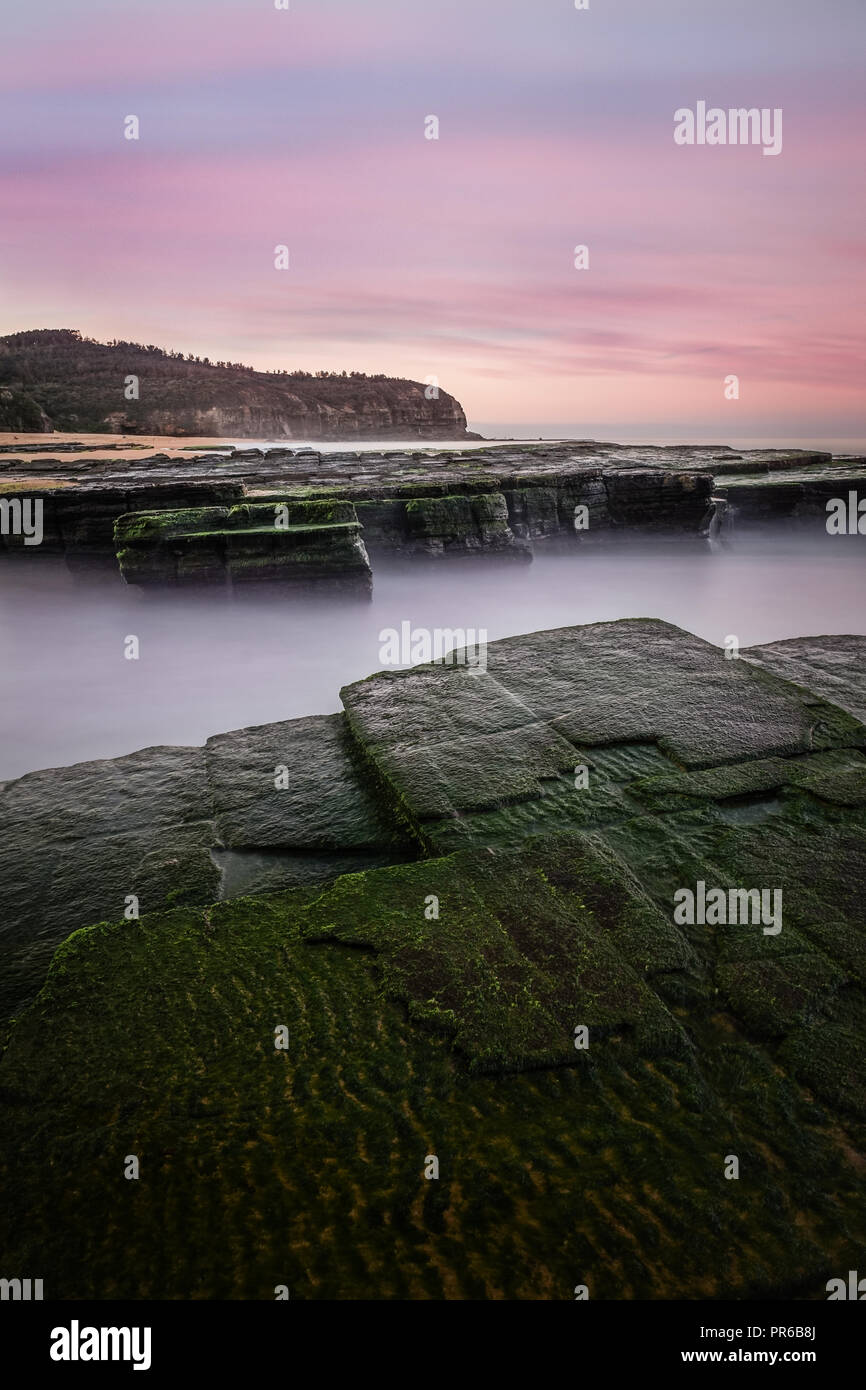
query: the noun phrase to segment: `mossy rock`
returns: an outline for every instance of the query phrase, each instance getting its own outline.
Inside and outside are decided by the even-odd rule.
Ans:
[[[406,925],[399,925],[399,883],[344,881],[326,894],[308,890],[167,913],[78,932],[59,950],[44,990],[18,1022],[0,1066],[4,1248],[14,1268],[45,1268],[47,1297],[273,1299],[275,1285],[288,1283],[292,1298],[497,1298],[569,1300],[578,1279],[597,1298],[746,1298],[822,1289],[828,1268],[848,1268],[866,1236],[859,1169],[848,1133],[736,1026],[701,1007],[684,1021],[691,1045],[675,1056],[646,1036],[640,1050],[600,1022],[585,1065],[493,1073],[465,1069],[448,1018],[431,1016],[421,995],[414,1014],[392,990],[421,984],[418,949],[460,982],[459,968],[421,938],[413,954],[399,932],[417,923],[423,865],[403,869]],[[480,918],[496,906],[514,952],[490,957],[464,1001],[479,1020],[498,989],[528,1011],[517,962],[538,981],[574,943],[563,936],[563,904],[574,910],[588,864],[564,844],[536,847],[525,887],[548,902],[535,928],[513,896],[515,882],[492,857],[442,881],[461,888],[457,909],[479,926],[462,940],[443,914],[439,921],[469,972],[487,930]],[[621,918],[614,900],[607,924],[589,901],[583,908],[603,935]],[[598,990],[579,949],[575,960],[590,1002]],[[438,1184],[423,1178],[429,1153],[441,1163]],[[724,1181],[729,1154],[740,1158],[739,1182]],[[123,1180],[129,1154],[141,1161],[138,1182]],[[287,1028],[288,1050],[274,1048],[277,1026]],[[359,950],[366,934],[379,936],[378,946]],[[631,1004],[614,980],[618,1009]]]
[[[6,865],[4,906],[23,970],[0,1072],[4,1245],[11,1267],[51,1269],[50,1297],[268,1298],[285,1282],[294,1298],[561,1298],[582,1281],[595,1299],[821,1297],[830,1272],[855,1267],[866,1236],[862,1189],[866,1104],[859,1064],[866,1041],[866,808],[863,801],[864,732],[853,703],[833,704],[829,680],[737,661],[665,624],[642,620],[510,639],[487,649],[487,671],[453,663],[376,676],[344,691],[347,715],[268,726],[212,739],[205,750],[149,750],[130,761],[36,774],[3,787],[0,808],[30,869]],[[674,894],[700,881],[725,888],[779,888],[784,900],[782,931],[675,921]],[[132,865],[144,899],[173,909],[85,927],[81,914],[117,898]],[[127,1154],[141,1157],[140,1181],[123,1180]],[[438,1183],[423,1177],[429,1154],[440,1160]],[[740,1159],[739,1181],[724,1178],[730,1155]],[[277,763],[288,767],[287,787],[273,786]],[[274,1048],[275,1028],[286,1027],[288,1050]],[[49,845],[39,863],[24,850]]]

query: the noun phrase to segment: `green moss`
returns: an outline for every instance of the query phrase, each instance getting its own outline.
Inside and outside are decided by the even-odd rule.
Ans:
[[[292,501],[285,503],[245,503],[229,508],[198,508],[120,518],[115,528],[118,560],[124,578],[131,584],[217,583],[229,580],[288,579],[306,584],[355,581],[369,590],[370,568],[353,505],[347,501]]]
[[[17,1016],[0,1069],[6,1151],[0,1181],[11,1212],[4,1247],[15,1268],[50,1267],[57,1297],[272,1297],[275,1283],[289,1283],[293,1298],[566,1298],[584,1281],[595,1298],[727,1298],[822,1295],[828,1269],[854,1267],[866,1235],[859,1157],[866,1143],[866,1101],[858,1067],[866,1039],[863,762],[857,730],[803,690],[729,670],[722,656],[660,624],[638,621],[496,643],[485,673],[438,667],[378,676],[347,688],[345,724],[296,731],[305,748],[322,747],[328,768],[301,788],[304,845],[340,823],[360,845],[436,856],[348,874],[326,884],[89,927],[62,944],[39,998]],[[286,845],[299,830],[276,816],[250,768],[272,765],[280,727],[215,741],[208,755],[219,824],[234,843]],[[673,893],[702,879],[709,885],[781,888],[783,931],[673,922]],[[346,754],[364,771],[364,803],[327,795]],[[141,1181],[122,1181],[125,1154],[142,1156]],[[206,867],[198,839],[191,839],[190,882]],[[570,778],[575,762],[589,765],[589,787],[579,792]],[[158,853],[140,871],[157,886],[165,864]],[[423,1179],[426,1154],[440,1158],[439,1183]],[[274,1051],[274,1027],[289,1028],[289,1052]],[[741,1160],[737,1183],[723,1177],[728,1154]],[[589,1027],[589,1050],[574,1049],[574,1029]],[[819,723],[834,748],[809,744]]]
[[[866,805],[866,759],[857,749],[835,749],[810,756],[766,759],[690,773],[669,771],[663,775],[637,780],[628,787],[629,793],[656,812],[690,805],[697,806],[709,800],[718,801],[745,797],[789,787],[803,789],[822,799],[845,806]]]
[[[822,1017],[827,999],[846,982],[844,972],[814,951],[802,954],[787,954],[778,959],[743,961],[720,965],[717,972],[718,984],[734,1011],[755,1035],[785,1036],[800,1023]]]
[[[375,953],[304,938],[303,921],[323,899],[299,892],[88,929],[67,941],[37,1004],[19,1020],[0,1071],[6,1149],[0,1171],[8,1212],[4,1247],[13,1267],[49,1269],[52,1297],[273,1298],[275,1284],[288,1283],[292,1299],[466,1297],[570,1300],[574,1282],[587,1282],[594,1298],[738,1297],[820,1281],[828,1260],[845,1269],[866,1236],[858,1174],[835,1127],[760,1050],[706,1018],[691,1020],[698,1055],[641,1057],[608,1039],[590,1066],[498,1076],[466,1074],[444,1036],[413,1023],[376,985]],[[740,1182],[725,1183],[722,1168],[731,1151],[741,1158]],[[141,1158],[141,1179],[125,1183],[122,1168],[130,1152]],[[439,1183],[424,1181],[425,1156],[439,1157]],[[275,1025],[289,1028],[288,1052],[274,1051]]]

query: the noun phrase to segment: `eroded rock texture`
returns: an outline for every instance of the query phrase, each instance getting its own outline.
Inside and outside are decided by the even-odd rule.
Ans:
[[[578,1281],[596,1298],[822,1297],[828,1275],[854,1267],[866,1236],[862,1189],[866,1118],[862,1063],[866,1026],[866,689],[857,638],[820,638],[753,649],[738,660],[666,624],[643,619],[542,633],[491,644],[486,671],[445,664],[374,676],[343,691],[345,714],[220,735],[201,750],[148,750],[132,759],[22,778],[2,789],[6,829],[32,867],[2,866],[17,920],[18,982],[33,1001],[17,1011],[0,1068],[9,1153],[0,1178],[13,1210],[4,1244],[17,1268],[35,1248],[53,1271],[51,1297],[268,1297],[284,1282],[294,1298],[497,1297],[570,1299]],[[676,919],[675,894],[696,885],[781,892],[781,931],[766,935],[759,919],[733,923]],[[123,838],[129,870],[154,867],[143,917],[92,924],[100,904],[124,892]],[[41,862],[53,863],[51,910],[38,900]],[[125,1154],[141,1154],[142,1180],[122,1184]],[[28,896],[34,896],[33,958],[26,955]],[[289,790],[273,786],[277,764],[291,769]],[[439,1180],[423,1178],[429,1154],[439,1157]],[[729,1156],[739,1158],[739,1179],[725,1180]],[[289,1030],[286,1050],[273,1045],[278,1025]],[[48,942],[59,946],[46,977]]]

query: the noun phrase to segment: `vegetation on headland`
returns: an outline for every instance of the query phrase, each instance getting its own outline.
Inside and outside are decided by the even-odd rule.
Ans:
[[[0,339],[0,431],[57,430],[142,434],[304,438],[418,437],[460,438],[466,435],[466,418],[460,404],[443,389],[431,396],[423,384],[382,374],[297,370],[261,371],[237,362],[220,361],[116,339],[104,344],[71,329],[48,329],[14,333]]]

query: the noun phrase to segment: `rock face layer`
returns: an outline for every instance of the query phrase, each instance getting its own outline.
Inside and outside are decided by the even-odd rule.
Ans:
[[[799,461],[788,467],[727,473],[719,478],[716,490],[718,497],[735,516],[739,525],[760,525],[768,521],[784,519],[788,523],[815,530],[817,525],[826,527],[829,506],[835,499],[847,502],[850,491],[860,498],[866,497],[866,462],[861,458],[830,460],[826,456],[822,459]]]
[[[238,504],[329,502],[353,506],[368,554],[434,558],[461,555],[530,558],[540,546],[590,546],[639,535],[724,538],[731,528],[780,521],[826,534],[828,503],[866,494],[866,464],[862,459],[835,460],[826,452],[755,450],[740,454],[716,447],[661,448],[580,442],[502,445],[472,451],[321,452],[310,448],[254,447],[184,454],[94,455],[94,446],[58,446],[58,458],[33,445],[19,456],[0,451],[0,502],[26,498],[42,507],[44,537],[40,546],[26,547],[24,535],[0,532],[0,550],[18,550],[32,557],[63,552],[71,561],[115,558],[114,527],[123,515],[146,512],[172,513]],[[214,565],[214,574],[221,579],[224,566]],[[166,515],[166,533],[176,523]],[[171,564],[166,577],[175,582]]]
[[[231,507],[201,508],[120,516],[115,526],[114,539],[120,571],[127,583],[141,586],[169,584],[186,586],[219,583],[243,584],[260,580],[276,581],[300,589],[316,588],[370,594],[372,573],[353,504],[322,501],[296,502],[276,504],[242,504]]]
[[[186,582],[180,552],[208,549],[204,541],[192,542],[192,532],[235,534],[237,526],[209,509],[237,504],[255,507],[341,506],[361,527],[360,540],[372,557],[396,555],[408,557],[492,556],[528,561],[538,545],[588,546],[631,533],[696,538],[707,532],[713,506],[710,452],[632,451],[610,446],[553,445],[533,449],[509,445],[470,455],[452,452],[320,455],[319,451],[248,448],[178,459],[160,455],[122,460],[111,457],[0,459],[3,487],[10,499],[25,497],[42,508],[44,537],[40,547],[27,549],[23,535],[0,535],[0,547],[29,554],[65,553],[72,561],[111,557],[126,549],[121,567],[129,582],[155,582],[162,566],[164,583]],[[267,526],[246,527],[247,574],[273,578],[273,539]],[[200,565],[190,560],[199,580],[223,581],[230,566],[223,542]],[[164,514],[142,526],[132,516],[143,513]]]
[[[450,661],[359,681],[342,692],[346,714],[224,734],[200,750],[147,750],[131,759],[27,776],[0,790],[12,851],[3,864],[4,925],[15,919],[18,1001],[0,1072],[6,1156],[0,1175],[12,1212],[3,1244],[13,1264],[38,1247],[57,1297],[272,1297],[275,1284],[289,1284],[292,1298],[571,1298],[578,1282],[595,1298],[823,1297],[826,1278],[854,1267],[866,1236],[862,1189],[866,1094],[859,1062],[866,1039],[866,749],[864,665],[855,638],[813,638],[746,651],[740,661],[660,621],[636,620],[508,638],[487,648],[487,670]],[[699,888],[758,895],[759,915],[719,920],[675,913],[678,893]],[[142,864],[142,918],[92,923]],[[52,856],[51,901],[26,925],[45,851]],[[143,1156],[134,1204],[117,1200],[125,1154]],[[779,894],[778,933],[760,913],[762,891]],[[197,879],[188,864],[208,846],[211,867]],[[438,1181],[424,1179],[429,1154],[439,1161]],[[48,942],[59,947],[45,978]]]

